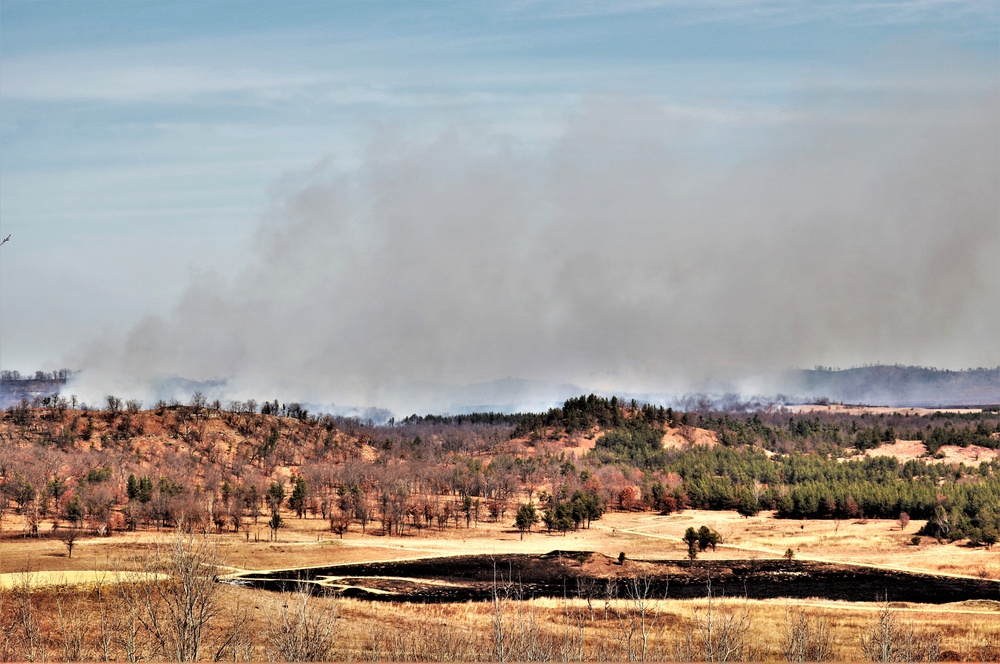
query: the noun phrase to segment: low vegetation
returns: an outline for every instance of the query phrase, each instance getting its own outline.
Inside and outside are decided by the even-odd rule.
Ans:
[[[920,551],[923,539],[989,550],[1000,527],[1000,461],[985,459],[974,466],[946,464],[933,457],[944,445],[1000,447],[998,412],[885,415],[826,413],[683,411],[588,395],[541,414],[408,417],[382,425],[310,412],[278,401],[212,403],[197,393],[189,403],[144,404],[109,396],[99,411],[55,395],[9,407],[0,418],[0,548],[10,553],[38,542],[58,542],[70,567],[84,541],[120,541],[109,577],[76,591],[36,589],[27,570],[5,566],[0,572],[26,574],[0,594],[0,623],[17,625],[0,645],[0,659],[344,659],[597,660],[870,659],[884,661],[939,658],[950,652],[977,659],[993,658],[996,631],[985,630],[984,650],[958,648],[968,629],[940,643],[889,605],[868,625],[868,612],[816,612],[804,605],[788,606],[780,615],[755,603],[712,597],[687,603],[644,594],[641,573],[627,578],[613,597],[595,598],[568,591],[564,603],[529,599],[513,580],[499,581],[493,605],[453,609],[463,617],[421,624],[434,631],[433,647],[413,642],[413,624],[364,632],[346,627],[345,614],[386,621],[386,609],[343,598],[284,598],[214,583],[214,570],[240,551],[236,543],[350,539],[482,541],[510,531],[515,541],[572,534],[585,539],[612,514],[681,515],[692,510],[732,512],[752,521],[764,514],[783,520],[822,519],[835,524],[880,519],[895,523],[906,551]],[[677,543],[676,557],[695,561],[728,541],[729,533],[711,522],[688,524],[661,539]],[[925,441],[927,457],[904,462],[857,452],[901,439]],[[200,597],[174,605],[177,583]],[[883,649],[875,632],[895,634],[893,648]],[[619,568],[636,565],[632,552],[620,551]],[[260,614],[238,609],[249,592]],[[208,556],[183,573],[190,556]],[[73,616],[85,616],[94,629],[83,629]],[[181,583],[186,572],[206,584]],[[784,556],[799,559],[790,542]],[[225,541],[227,556],[211,547]]]

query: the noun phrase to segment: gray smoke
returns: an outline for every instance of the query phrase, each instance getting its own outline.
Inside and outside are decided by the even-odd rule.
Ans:
[[[793,131],[761,128],[733,150],[697,149],[707,127],[650,101],[592,100],[565,120],[559,139],[527,147],[487,128],[460,124],[429,142],[415,143],[385,135],[372,143],[362,166],[349,172],[323,169],[284,185],[264,218],[245,267],[237,276],[203,276],[189,284],[170,313],[143,319],[122,339],[100,339],[67,363],[84,370],[76,390],[95,399],[111,390],[132,394],[168,374],[195,380],[225,379],[228,394],[390,407],[397,413],[441,409],[434,390],[509,377],[632,391],[703,389],[706,375],[748,376],[796,367],[881,362],[959,367],[1000,365],[1000,235],[998,99],[995,91],[951,105],[892,103],[862,113],[810,118]]]

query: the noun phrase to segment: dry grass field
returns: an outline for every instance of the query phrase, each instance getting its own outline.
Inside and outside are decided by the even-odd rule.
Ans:
[[[516,594],[499,593],[497,601],[431,605],[324,598],[301,599],[255,589],[218,586],[216,618],[205,632],[200,658],[270,659],[281,654],[269,649],[275,638],[261,638],[279,624],[302,622],[298,610],[318,624],[329,620],[329,657],[344,660],[494,660],[498,659],[647,660],[705,659],[711,639],[724,639],[736,659],[784,661],[797,624],[829,648],[828,657],[838,660],[864,660],[863,637],[887,619],[918,644],[932,643],[929,659],[983,660],[1000,658],[1000,599],[939,605],[868,602],[855,603],[813,599],[791,600],[746,600],[736,597],[690,600],[650,597],[628,591],[628,579],[642,579],[642,560],[682,560],[687,550],[681,538],[686,527],[708,525],[725,538],[717,550],[699,554],[699,559],[778,558],[789,547],[798,559],[834,561],[1000,580],[1000,553],[925,540],[919,547],[908,543],[920,524],[910,523],[904,532],[895,521],[875,520],[849,522],[777,520],[768,513],[746,519],[733,512],[687,511],[665,517],[641,512],[609,512],[589,529],[563,535],[531,532],[522,539],[509,524],[480,522],[479,527],[423,531],[420,536],[393,537],[349,532],[342,540],[330,532],[326,521],[288,515],[276,541],[268,541],[263,525],[258,537],[228,534],[208,536],[221,564],[220,573],[465,554],[544,553],[557,549],[601,552],[612,559],[625,552],[627,565],[607,572],[622,575],[622,591],[617,599],[518,599]],[[130,569],[133,560],[159,548],[169,548],[178,536],[170,530],[78,539],[70,559],[65,544],[57,539],[6,537],[0,541],[0,591],[6,616],[22,615],[29,594],[37,632],[32,651],[15,651],[15,642],[24,648],[23,629],[11,623],[7,638],[8,653],[61,659],[100,658],[105,650],[123,656],[123,646],[100,641],[114,608],[116,571]],[[149,655],[158,651],[149,639],[135,646]],[[706,635],[712,620],[716,636]]]
[[[723,540],[716,550],[699,553],[699,559],[714,560],[781,557],[789,547],[795,552],[796,559],[869,565],[909,571],[959,575],[1000,580],[1000,551],[951,543],[940,543],[925,537],[917,547],[910,540],[923,523],[914,519],[902,531],[898,521],[871,519],[850,521],[776,519],[767,511],[747,519],[731,511],[688,510],[665,516],[642,512],[609,512],[587,529],[560,534],[533,531],[522,538],[512,524],[483,521],[471,528],[424,529],[419,536],[389,537],[373,529],[366,535],[354,529],[341,538],[330,532],[328,521],[316,518],[298,519],[288,512],[276,542],[268,541],[268,531],[263,518],[248,538],[244,533],[211,535],[218,544],[220,555],[233,569],[254,570],[451,555],[518,553],[545,553],[553,550],[594,551],[613,558],[624,551],[629,559],[684,560],[687,549],[682,537],[687,527],[707,526],[722,534]],[[71,559],[61,539],[12,537],[20,529],[15,516],[6,518],[7,536],[0,540],[0,573],[72,571],[87,572],[104,569],[116,559],[138,553],[174,535],[172,529],[117,533],[112,537],[86,537],[76,540]]]

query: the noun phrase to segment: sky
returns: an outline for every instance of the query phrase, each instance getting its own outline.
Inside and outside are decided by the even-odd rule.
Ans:
[[[0,0],[0,237],[12,236],[0,249],[0,366],[24,373],[65,367],[81,371],[72,389],[95,403],[109,392],[153,401],[166,378],[225,381],[224,395],[391,408],[396,413],[461,407],[461,390],[508,379],[600,390],[660,391],[700,389],[716,378],[737,376],[746,390],[761,388],[770,373],[796,367],[903,363],[956,369],[1000,365],[1000,4],[996,0],[500,2],[341,2],[201,0],[197,2]]]

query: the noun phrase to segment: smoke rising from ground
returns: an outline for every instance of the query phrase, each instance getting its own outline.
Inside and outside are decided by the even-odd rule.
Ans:
[[[76,391],[95,402],[110,391],[141,396],[145,385],[164,375],[227,380],[227,394],[389,407],[398,413],[435,410],[435,386],[469,384],[511,377],[632,391],[703,389],[705,376],[762,374],[789,368],[881,362],[959,367],[1000,365],[1000,268],[998,103],[995,93],[946,108],[897,104],[852,117],[810,120],[791,133],[756,129],[752,147],[698,150],[708,125],[649,102],[592,99],[565,120],[558,139],[528,148],[489,129],[460,123],[431,141],[413,142],[388,131],[372,143],[362,166],[349,172],[323,168],[283,184],[239,275],[199,277],[186,287],[172,312],[139,321],[122,339],[99,339],[66,364],[83,369]]]

